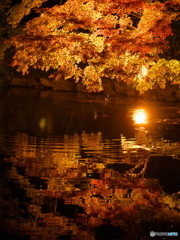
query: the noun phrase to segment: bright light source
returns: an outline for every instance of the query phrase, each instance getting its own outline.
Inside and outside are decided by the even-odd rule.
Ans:
[[[148,117],[147,112],[143,109],[136,109],[133,114],[133,119],[136,125],[137,124],[144,124],[148,123],[147,119]]]
[[[141,71],[141,76],[143,76],[143,77],[147,75],[148,71],[147,67],[146,66],[142,66]]]

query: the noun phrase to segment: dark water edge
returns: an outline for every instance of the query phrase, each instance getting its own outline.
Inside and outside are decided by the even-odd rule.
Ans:
[[[150,232],[180,232],[180,197],[179,193],[180,189],[179,165],[180,155],[180,125],[179,104],[174,102],[162,102],[148,101],[131,97],[109,97],[107,102],[106,96],[83,93],[41,91],[33,89],[13,88],[9,91],[3,91],[0,98],[0,172],[0,203],[1,239],[37,239],[44,240],[49,239],[106,240],[127,239],[144,240],[151,239]],[[135,124],[132,116],[137,109],[145,110],[148,114],[148,124]],[[155,237],[152,239],[177,239],[180,237]]]
[[[42,71],[33,71],[28,75],[22,76],[21,74],[14,72],[8,75],[2,75],[0,81],[0,88],[6,88],[10,90],[14,88],[16,89],[20,87],[28,89],[28,88],[37,90],[41,91],[47,90],[61,92],[73,92],[80,93],[87,92],[85,85],[84,86],[80,80],[77,84],[73,79],[67,80],[62,79],[57,82],[52,80],[48,78],[47,74],[43,74]],[[104,78],[103,77],[102,82],[103,91],[99,93],[95,93],[94,96],[97,95],[112,96],[116,97],[125,96],[151,100],[162,101],[170,101],[180,102],[180,93],[179,84],[171,85],[170,81],[166,83],[166,87],[163,89],[158,86],[158,85],[153,88],[155,89],[150,89],[141,94],[136,89],[132,84],[127,85],[125,82],[118,82],[115,80]]]

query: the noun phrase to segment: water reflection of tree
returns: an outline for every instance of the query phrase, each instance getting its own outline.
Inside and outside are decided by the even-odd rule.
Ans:
[[[121,227],[126,232],[127,227],[131,226],[136,231],[143,221],[155,221],[159,219],[166,221],[176,222],[179,218],[180,198],[178,194],[167,196],[163,193],[161,188],[157,180],[147,179],[141,177],[141,171],[135,174],[137,168],[143,165],[145,168],[149,155],[148,149],[138,148],[139,145],[134,143],[134,147],[125,148],[125,142],[129,140],[124,139],[124,146],[120,140],[121,144],[116,152],[108,152],[108,140],[104,141],[100,133],[89,134],[84,132],[81,136],[76,134],[72,137],[66,136],[62,139],[56,138],[40,139],[19,133],[16,138],[16,156],[6,160],[14,163],[8,174],[8,178],[16,182],[19,188],[25,190],[26,196],[30,199],[27,205],[26,213],[27,217],[25,219],[22,212],[18,212],[17,217],[10,218],[6,218],[6,225],[16,232],[20,229],[22,234],[31,235],[31,239],[35,239],[35,235],[38,239],[56,239],[57,235],[70,235],[77,239],[95,240],[93,232],[95,228],[103,224],[109,224]],[[126,161],[133,167],[127,173],[121,173],[113,169],[106,168],[109,163],[119,156],[121,150],[121,162]],[[83,211],[75,211],[77,214],[71,214],[71,219],[67,216],[62,215],[63,210],[59,208],[59,199],[63,199],[68,207],[69,205],[82,207]],[[47,186],[38,188],[31,181],[31,177],[36,177],[47,182]],[[50,204],[51,207],[49,212],[43,212],[42,208],[47,198],[52,200]],[[10,202],[11,208],[16,209],[21,205],[22,200],[18,195],[15,203]],[[81,158],[81,147],[86,153],[86,158]],[[23,167],[25,174],[21,174],[19,170]],[[130,235],[123,239],[132,239]],[[5,198],[6,206],[9,206]],[[168,218],[173,215],[173,219]]]

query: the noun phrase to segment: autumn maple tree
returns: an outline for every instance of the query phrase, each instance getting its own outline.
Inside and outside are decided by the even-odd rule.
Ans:
[[[23,16],[29,13],[29,9],[34,9],[36,6],[36,12],[40,15],[26,23],[26,27],[22,33],[11,38],[8,42],[15,47],[15,53],[11,66],[15,67],[25,75],[32,68],[51,72],[49,76],[54,81],[61,79],[75,79],[76,82],[81,81],[86,87],[87,91],[93,91],[97,92],[102,90],[102,77],[114,79],[128,83],[136,82],[140,89],[152,88],[155,81],[147,87],[146,82],[152,82],[147,76],[147,72],[156,62],[158,54],[163,52],[163,50],[168,48],[168,44],[167,37],[173,34],[170,25],[172,21],[177,18],[179,7],[178,0],[163,1],[143,0],[68,0],[62,5],[56,5],[51,8],[44,8],[38,7],[45,1],[41,0],[37,1],[28,0],[24,0],[24,12],[17,8],[10,11],[8,18],[9,23],[15,27],[19,23]],[[175,76],[179,73],[179,67],[176,66]],[[145,85],[141,83],[143,77]]]

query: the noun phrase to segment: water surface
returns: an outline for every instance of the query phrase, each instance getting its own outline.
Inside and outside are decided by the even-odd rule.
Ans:
[[[64,240],[75,239],[82,240],[151,239],[150,232],[180,232],[180,177],[179,173],[180,165],[180,104],[171,102],[156,102],[126,97],[107,97],[84,93],[79,94],[32,90],[28,90],[21,88],[14,88],[10,90],[2,90],[0,98],[0,170],[1,179],[0,190],[1,194],[0,198],[1,212],[0,212],[2,239],[28,239],[33,240],[60,239]],[[168,236],[162,239],[170,239]]]

